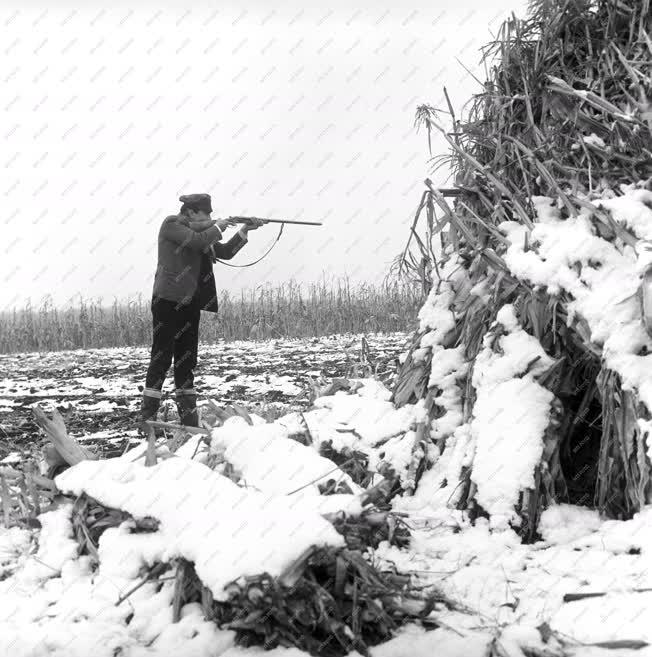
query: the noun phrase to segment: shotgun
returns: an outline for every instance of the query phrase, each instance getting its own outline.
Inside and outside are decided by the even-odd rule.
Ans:
[[[254,219],[262,220],[266,223],[293,224],[304,225],[315,225],[320,226],[323,224],[320,222],[308,222],[291,220],[273,219],[271,218],[253,217],[235,216],[231,216],[226,219],[240,223],[245,224]]]

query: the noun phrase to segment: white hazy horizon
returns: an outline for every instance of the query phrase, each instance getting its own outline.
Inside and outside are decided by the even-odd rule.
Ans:
[[[279,243],[261,263],[249,268],[214,267],[219,293],[293,280],[304,283],[346,275],[354,282],[380,282],[404,245],[430,166],[426,134],[413,128],[416,106],[426,103],[445,110],[444,85],[457,113],[480,87],[464,67],[484,81],[480,51],[511,11],[523,15],[523,2],[460,0],[453,5],[437,0],[424,5],[387,6],[360,2],[314,8],[296,4],[219,6],[162,4],[156,7],[115,5],[111,10],[90,4],[40,7],[32,2],[2,7],[3,43],[4,249],[0,262],[0,309],[39,303],[48,295],[57,306],[73,302],[77,297],[127,300],[139,295],[150,298],[156,265],[158,228],[164,217],[179,212],[179,194],[211,193],[215,218],[241,214],[324,222],[322,227],[287,226]],[[254,232],[232,263],[243,264],[259,258],[274,240],[278,228],[268,225]],[[448,151],[444,140],[433,134],[433,155]],[[444,183],[442,172],[433,180]]]

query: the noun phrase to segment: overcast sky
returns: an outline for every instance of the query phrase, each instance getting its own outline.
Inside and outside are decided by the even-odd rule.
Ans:
[[[37,306],[48,293],[60,305],[81,296],[112,302],[114,298],[151,297],[160,221],[179,212],[178,195],[205,191],[213,196],[214,218],[243,214],[324,222],[322,227],[289,227],[268,258],[250,268],[236,269],[214,265],[218,289],[233,290],[294,279],[306,282],[346,274],[354,281],[380,281],[404,242],[429,169],[426,133],[414,129],[415,108],[424,103],[444,108],[444,84],[458,110],[479,88],[462,64],[484,79],[479,53],[511,11],[523,16],[523,2],[500,0],[436,0],[387,4],[354,0],[311,7],[303,3],[223,3],[217,8],[199,4],[100,4],[4,3],[0,15],[3,25],[2,88],[4,254],[0,258],[0,307],[20,306],[29,298]],[[232,262],[241,265],[259,257],[275,239],[277,228],[268,226],[251,233],[249,243]],[[445,143],[434,140],[433,152],[445,152]]]

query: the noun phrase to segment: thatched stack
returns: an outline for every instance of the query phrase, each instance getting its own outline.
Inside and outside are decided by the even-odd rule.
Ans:
[[[532,539],[540,510],[555,500],[594,505],[611,516],[628,517],[652,498],[649,457],[638,419],[650,420],[652,410],[641,404],[636,390],[624,389],[619,374],[604,367],[601,345],[592,341],[586,320],[567,311],[572,298],[565,290],[553,292],[514,275],[504,258],[510,242],[498,225],[505,221],[518,222],[526,229],[525,251],[537,247],[526,240],[538,217],[532,197],[545,196],[556,200],[562,220],[589,208],[595,234],[620,248],[637,245],[636,235],[591,201],[621,194],[620,184],[651,190],[652,172],[652,20],[649,0],[536,0],[530,3],[527,19],[507,19],[494,42],[486,48],[483,58],[490,66],[483,93],[474,97],[468,117],[457,121],[449,104],[454,130],[446,131],[439,122],[437,109],[424,105],[417,110],[417,123],[441,133],[450,146],[449,153],[434,158],[437,166],[452,166],[455,186],[437,190],[429,179],[418,206],[408,245],[399,263],[399,271],[420,276],[430,296],[426,305],[452,312],[451,324],[434,329],[424,315],[396,384],[393,399],[398,406],[432,396],[431,422],[452,411],[459,413],[458,427],[472,419],[476,401],[473,374],[476,358],[491,337],[494,345],[504,327],[495,319],[503,306],[511,303],[521,329],[538,340],[551,363],[537,374],[538,383],[553,394],[541,460],[533,472],[535,485],[522,493],[518,506],[523,538]],[[458,408],[440,397],[444,389],[429,377],[442,352],[458,349],[469,367],[456,373],[460,392]],[[472,461],[463,465],[451,505],[484,513],[477,503]],[[428,468],[444,455],[451,432],[434,432],[425,460]],[[425,215],[425,236],[418,236],[419,220]],[[580,423],[586,428],[582,436],[577,435]]]

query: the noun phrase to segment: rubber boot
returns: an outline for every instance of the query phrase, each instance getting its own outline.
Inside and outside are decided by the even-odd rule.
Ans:
[[[144,388],[142,398],[140,412],[140,421],[138,427],[139,431],[145,436],[149,435],[151,427],[146,424],[146,420],[156,420],[159,407],[161,401],[162,391],[151,388]]]
[[[177,389],[175,393],[175,398],[181,424],[185,426],[199,427],[199,422],[197,408],[196,409],[197,394],[194,389]]]

